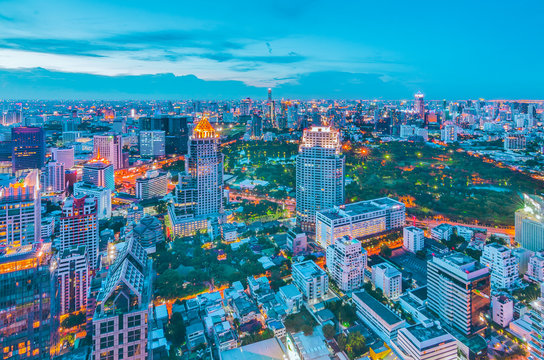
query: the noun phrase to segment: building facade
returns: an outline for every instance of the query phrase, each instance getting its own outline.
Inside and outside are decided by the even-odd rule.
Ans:
[[[73,194],[77,197],[87,196],[95,198],[97,202],[97,215],[99,220],[111,218],[111,212],[112,208],[111,201],[112,193],[110,189],[94,185],[94,184],[83,182],[79,182],[74,184]]]
[[[315,262],[309,260],[303,262],[292,264],[292,274],[293,282],[301,292],[305,301],[312,303],[318,302],[321,299],[328,293],[328,276],[325,271],[315,264]]]
[[[93,140],[93,158],[100,158],[101,156],[108,160],[109,163],[112,164],[115,170],[123,168],[122,138],[121,135],[94,135]]]
[[[360,288],[364,280],[364,272],[367,262],[367,252],[362,247],[360,241],[346,237],[341,239],[337,239],[334,244],[329,246],[326,251],[326,261],[328,270],[332,279],[343,292],[350,292]]]
[[[524,248],[534,252],[544,250],[544,200],[541,196],[535,195],[524,194],[524,206],[525,207],[515,212],[515,240]]]
[[[496,243],[492,243],[485,246],[480,261],[481,264],[489,268],[491,273],[491,287],[494,289],[511,289],[518,282],[519,274],[519,270],[518,259],[511,254],[511,250]]]
[[[42,191],[46,193],[52,193],[63,192],[65,189],[65,168],[64,164],[56,161],[49,161],[43,169],[41,176]]]
[[[42,127],[14,127],[12,130],[11,141],[12,139],[12,168],[14,172],[27,169],[41,169],[45,163],[45,133]]]
[[[409,327],[403,328],[398,331],[397,344],[401,351],[401,358],[413,360],[457,360],[457,343],[455,338],[443,329],[435,325],[427,327],[423,325],[415,325]]]
[[[67,249],[60,253],[57,263],[57,272],[59,295],[59,313],[60,315],[78,312],[86,308],[89,285],[90,280],[89,265],[87,258],[87,253],[84,246]]]
[[[156,157],[165,156],[165,132],[161,130],[154,130],[152,131],[141,131],[139,135],[140,156]]]
[[[402,294],[402,273],[397,269],[388,263],[383,263],[372,266],[372,281],[375,287],[381,289],[386,297],[392,299],[398,299]]]
[[[423,250],[425,238],[424,237],[424,231],[421,229],[414,226],[410,226],[403,229],[403,245],[404,249],[413,253]]]
[[[148,171],[145,177],[136,179],[136,197],[139,199],[144,200],[156,198],[165,196],[168,191],[168,182],[167,173],[163,173],[156,171]]]

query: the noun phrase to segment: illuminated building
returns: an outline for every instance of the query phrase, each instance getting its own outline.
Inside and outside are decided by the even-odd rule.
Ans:
[[[362,285],[364,278],[364,269],[366,268],[367,258],[366,250],[362,249],[360,242],[347,236],[336,240],[334,244],[330,245],[326,250],[326,258],[327,268],[332,279],[343,292],[347,292],[356,290]]]
[[[240,116],[248,116],[250,115],[252,102],[250,98],[245,98],[247,99],[242,99],[240,105]]]
[[[154,170],[146,173],[145,177],[136,179],[136,187],[135,192],[138,199],[146,200],[165,196],[168,191],[168,182],[167,173],[162,173],[158,171]]]
[[[296,162],[296,211],[297,223],[305,231],[315,232],[316,212],[343,204],[344,200],[344,175],[345,159],[341,152],[340,131],[327,127],[313,127],[304,131]]]
[[[252,118],[251,119],[251,139],[255,140],[259,140],[263,138],[263,123],[262,118],[261,116],[257,114],[253,114]]]
[[[164,241],[164,234],[161,221],[155,217],[149,215],[142,218],[136,226],[132,230],[134,238],[141,244],[148,253],[154,253],[156,250],[156,244]]]
[[[525,150],[526,146],[526,138],[524,135],[520,134],[506,134],[504,138],[504,150],[508,151],[509,150]]]
[[[514,318],[514,302],[512,297],[507,293],[497,293],[492,298],[492,317],[494,322],[503,328],[507,328],[509,324]]]
[[[126,217],[127,221],[127,225],[133,222],[137,223],[141,220],[140,219],[144,217],[144,210],[142,206],[140,205],[133,205],[127,209],[127,213]]]
[[[63,192],[65,189],[65,169],[64,164],[56,161],[50,161],[44,166],[41,176],[41,184],[43,193],[59,192]]]
[[[82,173],[82,181],[88,183],[93,184],[97,186],[104,187],[110,189],[111,191],[115,191],[114,173],[114,169],[113,165],[109,161],[109,160],[100,156],[100,151],[97,152],[96,156],[84,165]]]
[[[217,214],[223,211],[223,162],[224,156],[220,150],[220,143],[219,136],[205,117],[202,118],[194,129],[189,141],[188,154],[186,158],[186,170],[195,180],[197,201],[196,212],[196,216]]]
[[[386,297],[392,299],[398,299],[402,294],[402,275],[400,271],[389,263],[383,263],[372,266],[372,282],[376,288],[381,289]]]
[[[140,131],[153,131],[157,130],[165,132],[165,150],[166,154],[185,154],[187,151],[187,145],[189,132],[188,125],[191,118],[184,116],[158,115],[151,117],[143,117],[139,118],[139,125]]]
[[[403,248],[415,254],[418,251],[423,250],[424,244],[424,231],[421,229],[414,226],[410,226],[403,229]]]
[[[329,208],[317,211],[316,218],[316,242],[325,249],[337,239],[347,236],[354,238],[364,238],[380,234],[391,230],[403,228],[405,221],[405,204],[390,198],[380,198],[378,199],[368,200]]]
[[[525,207],[515,212],[515,240],[524,248],[531,251],[536,252],[544,249],[544,199],[540,196],[536,195],[524,194],[524,206]]]
[[[33,170],[18,178],[4,174],[0,175],[0,248],[32,244],[40,240],[41,214],[41,198],[39,186],[38,170]]]
[[[457,141],[457,126],[453,124],[449,123],[448,124],[444,124],[441,130],[441,140],[445,143],[452,143]]]
[[[424,95],[420,92],[419,92],[415,94],[414,107],[414,111],[418,116],[421,120],[425,118],[425,112]]]
[[[420,324],[398,329],[397,339],[393,344],[398,346],[401,359],[420,360],[454,360],[458,359],[457,354],[457,343],[455,338],[450,334],[439,326],[434,325],[428,326]]]
[[[530,280],[541,283],[544,282],[544,250],[537,252],[531,256],[528,263],[527,276]]]
[[[141,131],[139,135],[139,141],[140,155],[142,156],[157,157],[165,155],[165,132],[160,130],[155,130],[151,131]]]
[[[288,230],[287,234],[286,245],[288,249],[292,252],[294,256],[298,255],[298,254],[307,250],[307,236],[299,227],[295,227],[292,229]]]
[[[79,246],[66,249],[60,253],[57,262],[57,276],[59,287],[60,304],[59,309],[60,314],[67,314],[80,311],[86,308],[87,302],[87,294],[90,280],[89,265],[87,258],[86,250],[84,246]]]
[[[529,360],[540,360],[544,359],[544,298],[540,298],[531,304],[532,308],[530,315],[531,322],[531,326],[532,330],[528,341],[529,349]]]
[[[52,151],[52,159],[60,163],[63,163],[66,170],[67,169],[68,170],[74,166],[74,148],[72,147],[63,147],[59,148],[53,148]]]
[[[111,218],[112,214],[112,206],[111,202],[112,194],[111,190],[107,188],[96,186],[96,185],[84,182],[78,182],[74,184],[73,191],[74,197],[80,197],[87,196],[95,198],[97,203],[97,208],[96,212],[98,220],[107,219]]]
[[[110,162],[108,163],[112,164],[115,170],[123,168],[122,138],[121,135],[94,135],[93,140],[93,148],[94,146],[93,155],[96,159],[102,156]]]
[[[73,247],[85,246],[89,263],[89,267],[91,271],[98,269],[98,253],[99,241],[98,230],[97,207],[97,202],[95,198],[86,196],[81,198],[68,197],[65,201],[62,210],[62,214],[60,220],[60,246],[59,250],[62,252]]]
[[[326,295],[328,291],[328,283],[329,279],[327,273],[322,269],[312,260],[309,260],[302,262],[292,264],[292,276],[293,282],[301,292],[305,301],[311,303],[316,303]]]
[[[57,327],[52,324],[55,311],[52,280],[50,272],[50,244],[35,244],[9,249],[0,256],[0,341],[2,358],[14,360],[25,359],[50,359],[50,345]]]
[[[16,127],[12,129],[12,142],[13,146],[12,159],[12,167],[14,172],[19,170],[30,169],[41,169],[45,163],[45,134],[43,128],[39,127]]]
[[[428,263],[427,269],[428,289],[428,306],[440,319],[442,323],[455,329],[467,336],[483,330],[486,326],[484,315],[489,310],[490,300],[490,280],[489,269],[473,259],[463,254],[455,252],[441,257],[435,255]]]
[[[147,349],[148,316],[152,308],[151,297],[152,293],[150,272],[151,265],[147,258],[147,254],[143,247],[132,236],[128,236],[110,268],[97,297],[96,309],[93,318],[93,350],[92,359],[97,360],[122,359],[127,360],[143,360],[148,358]]]
[[[502,246],[496,243],[492,243],[485,246],[484,247],[482,255],[480,258],[480,263],[490,269],[491,275],[491,286],[495,289],[510,289],[518,283],[519,273],[519,267],[517,258],[511,254],[511,250],[504,246]]]

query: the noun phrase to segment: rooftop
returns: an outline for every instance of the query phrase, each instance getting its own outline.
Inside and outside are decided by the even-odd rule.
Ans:
[[[360,291],[353,294],[353,297],[355,301],[359,300],[374,311],[383,321],[390,325],[394,325],[402,321],[402,319],[380,302],[370,295],[364,291]]]
[[[221,352],[220,356],[222,360],[282,360],[286,358],[284,347],[276,337],[261,341],[248,345],[233,349]]]
[[[296,263],[292,265],[292,269],[295,270],[295,269],[305,278],[312,278],[314,277],[326,275],[325,271],[318,266],[315,262],[311,260],[307,260],[307,261]]]
[[[402,203],[393,199],[385,197],[376,199],[357,202],[335,207],[320,211],[321,214],[333,220],[342,218],[355,216],[385,210],[398,210],[402,209],[406,206]]]

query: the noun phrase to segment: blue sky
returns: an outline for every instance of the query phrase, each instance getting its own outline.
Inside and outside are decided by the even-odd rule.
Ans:
[[[266,97],[266,87],[273,87],[277,97],[328,98],[410,98],[419,89],[429,98],[543,98],[544,71],[543,26],[544,2],[540,0],[526,1],[319,1],[304,0],[244,1],[98,1],[0,0],[0,97],[47,98],[105,97],[128,98],[197,98],[205,97],[232,98],[244,96]]]

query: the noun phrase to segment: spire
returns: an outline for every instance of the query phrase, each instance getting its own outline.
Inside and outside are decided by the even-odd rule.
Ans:
[[[207,117],[204,116],[198,123],[194,129],[193,132],[193,137],[202,139],[207,138],[217,137],[215,130],[209,122]]]

